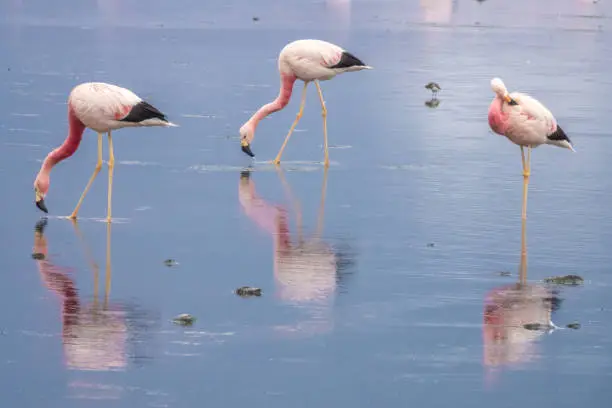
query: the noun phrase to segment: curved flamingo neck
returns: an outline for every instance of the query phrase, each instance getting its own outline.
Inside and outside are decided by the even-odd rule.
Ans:
[[[69,103],[68,111],[69,129],[69,133],[63,144],[48,154],[41,167],[41,172],[48,174],[55,165],[61,161],[73,155],[79,147],[85,127],[85,126],[77,117],[71,105]]]
[[[498,95],[492,102],[489,108],[488,117],[489,124],[492,130],[496,133],[504,136],[508,128],[508,123],[509,115],[503,112],[503,101]]]
[[[290,100],[292,93],[294,84],[297,78],[293,75],[281,73],[281,86],[278,97],[274,101],[263,106],[251,117],[247,123],[255,129],[261,120],[272,113],[276,112],[286,107]]]

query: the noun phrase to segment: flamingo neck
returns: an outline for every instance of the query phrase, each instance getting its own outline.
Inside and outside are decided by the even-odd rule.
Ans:
[[[297,78],[295,76],[281,73],[281,86],[278,97],[273,101],[263,106],[251,117],[247,123],[249,125],[254,129],[255,129],[261,120],[267,116],[286,107],[290,100],[292,93],[294,84]]]
[[[503,101],[498,95],[492,102],[489,109],[488,116],[489,125],[494,132],[501,135],[505,135],[508,127],[508,123],[509,115],[503,112]]]
[[[69,104],[68,112],[69,126],[69,133],[63,144],[48,154],[41,167],[41,173],[48,174],[55,165],[61,161],[73,155],[78,148],[82,139],[82,136],[86,126],[77,118],[71,105]]]

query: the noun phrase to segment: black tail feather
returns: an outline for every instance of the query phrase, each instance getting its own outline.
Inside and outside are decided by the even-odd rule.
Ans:
[[[148,119],[154,119],[156,118],[164,121],[168,121],[165,115],[152,105],[145,101],[141,101],[140,103],[136,104],[125,118],[120,120],[126,122],[138,123]]]
[[[569,142],[570,143],[572,143],[568,136],[566,134],[561,127],[557,125],[557,130],[551,134],[546,137],[550,140],[559,141],[565,140]]]
[[[332,66],[328,68],[334,69],[343,68],[347,68],[355,66],[365,66],[365,64],[359,59],[350,53],[345,51],[344,51],[339,62],[333,66]]]

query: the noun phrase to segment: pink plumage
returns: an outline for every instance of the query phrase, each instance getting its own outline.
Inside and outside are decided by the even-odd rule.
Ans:
[[[240,128],[242,150],[250,156],[254,156],[250,148],[251,143],[255,135],[255,131],[260,121],[267,116],[282,109],[289,103],[295,81],[299,79],[305,82],[300,107],[297,117],[273,163],[279,164],[282,153],[294,129],[302,115],[305,102],[306,88],[309,83],[314,81],[317,88],[322,108],[324,130],[325,166],[329,165],[328,154],[326,119],[327,112],[319,82],[331,79],[340,73],[357,71],[371,68],[356,57],[339,46],[320,40],[299,40],[288,44],[281,50],[278,60],[278,64],[281,80],[281,88],[278,96],[274,101],[263,106]]]
[[[127,127],[177,126],[167,120],[164,114],[129,90],[115,85],[104,83],[84,83],[75,87],[71,92],[68,99],[68,113],[69,129],[68,136],[62,145],[55,149],[47,155],[35,180],[34,185],[37,207],[44,212],[48,212],[44,200],[49,188],[51,169],[58,163],[74,154],[80,144],[85,128],[90,128],[98,133],[98,162],[91,178],[70,218],[75,219],[81,204],[86,194],[102,165],[102,133],[108,133],[109,147],[109,195],[107,221],[110,221],[112,182],[112,172],[114,164],[114,154],[112,144],[111,131]]]
[[[491,86],[496,95],[489,108],[488,117],[490,127],[495,133],[505,136],[514,143],[520,146],[536,147],[543,144],[549,144],[574,150],[571,141],[558,124],[552,113],[541,103],[527,94],[516,92],[509,94],[503,82],[498,78],[494,78],[491,82]]]

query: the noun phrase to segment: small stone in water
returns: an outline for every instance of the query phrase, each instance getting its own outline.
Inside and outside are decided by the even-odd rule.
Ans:
[[[259,17],[254,16],[252,19],[254,21],[259,21]]]
[[[581,324],[577,322],[573,322],[566,325],[567,328],[573,329],[575,330],[580,329],[581,325]]]
[[[262,290],[263,289],[245,286],[237,289],[236,289],[235,293],[239,296],[244,297],[257,296],[261,296]]]
[[[197,319],[193,316],[189,314],[180,314],[173,319],[173,323],[186,326],[188,326],[192,325],[195,321]]]
[[[169,267],[175,266],[179,264],[178,263],[176,260],[169,258],[164,261],[164,264]]]
[[[528,330],[538,331],[542,331],[546,330],[550,328],[550,326],[544,324],[538,323],[526,323],[528,324],[524,324],[523,327]]]
[[[561,285],[575,286],[579,285],[583,283],[583,278],[577,275],[567,275],[563,276],[556,276],[545,278],[543,282]]]
[[[511,272],[507,271],[501,271],[500,270],[499,275],[505,277],[511,276]]]
[[[436,245],[433,243],[429,243],[428,242],[427,247],[433,247]]]
[[[34,253],[31,255],[33,259],[38,260],[43,260],[45,259],[45,255],[42,253]]]

